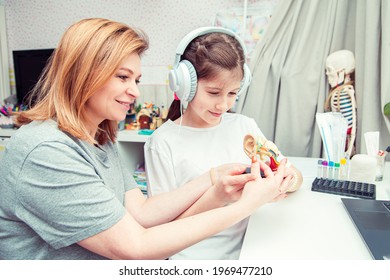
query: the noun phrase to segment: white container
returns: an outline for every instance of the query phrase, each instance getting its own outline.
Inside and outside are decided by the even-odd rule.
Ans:
[[[362,182],[369,183],[374,183],[375,181],[377,169],[377,160],[375,156],[373,156],[365,154],[357,154],[352,157],[352,158],[350,162],[350,169],[349,180],[352,181]]]

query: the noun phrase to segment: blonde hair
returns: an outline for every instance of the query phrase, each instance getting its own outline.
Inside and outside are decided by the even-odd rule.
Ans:
[[[34,120],[44,120],[53,119],[57,121],[59,129],[68,133],[77,138],[93,143],[103,144],[109,141],[115,142],[117,127],[117,121],[104,120],[99,126],[95,139],[89,134],[86,124],[85,106],[88,99],[112,77],[122,61],[132,53],[143,54],[148,47],[148,38],[142,31],[134,29],[122,23],[100,18],[91,18],[79,21],[68,28],[45,68],[41,77],[34,88],[31,97],[35,99],[36,103],[32,108],[17,115],[16,120],[18,125],[27,124]]]

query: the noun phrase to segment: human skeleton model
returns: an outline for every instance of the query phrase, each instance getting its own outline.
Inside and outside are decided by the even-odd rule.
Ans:
[[[281,160],[284,158],[278,149],[276,145],[272,142],[263,137],[256,137],[249,134],[244,137],[244,150],[248,157],[252,159],[255,157],[259,156],[262,161],[269,161],[269,165],[272,171],[276,171],[277,170]],[[289,186],[288,192],[294,192],[299,188],[302,183],[302,177],[300,173],[298,175],[298,170],[292,168],[294,175],[294,180],[290,187]],[[287,160],[286,167],[290,167],[291,163]]]
[[[326,74],[328,78],[328,82],[331,88],[325,104],[325,111],[340,112],[343,116],[348,121],[347,140],[348,143],[346,153],[347,157],[350,157],[354,149],[354,145],[356,132],[356,106],[355,93],[351,76],[355,69],[355,61],[353,53],[347,50],[341,50],[333,53],[328,56],[326,62]]]

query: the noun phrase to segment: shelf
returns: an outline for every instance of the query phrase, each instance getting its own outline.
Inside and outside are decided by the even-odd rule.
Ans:
[[[117,141],[120,142],[139,142],[143,143],[151,136],[149,135],[140,135],[138,134],[138,130],[121,130],[123,131],[119,131],[118,134]]]
[[[16,129],[4,129],[0,128],[0,137],[11,137],[16,131]]]

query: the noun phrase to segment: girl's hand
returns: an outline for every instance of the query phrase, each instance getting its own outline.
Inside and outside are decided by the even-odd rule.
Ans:
[[[259,177],[259,173],[257,174],[253,173],[247,174],[243,174],[248,166],[241,164],[225,164],[210,171],[211,178],[213,185],[213,192],[216,200],[220,201],[221,204],[224,205],[237,201],[241,197],[242,189],[244,188],[245,184]]]

